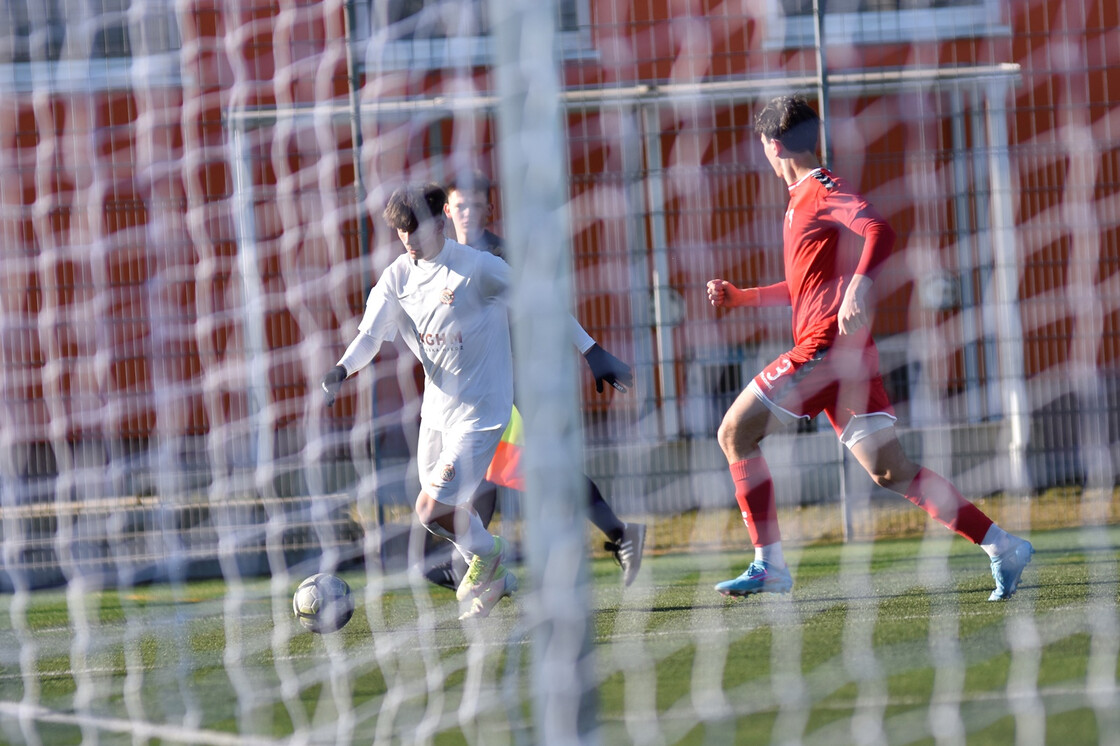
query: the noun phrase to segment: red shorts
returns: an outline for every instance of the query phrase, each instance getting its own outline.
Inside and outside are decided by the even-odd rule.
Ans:
[[[794,362],[787,353],[769,364],[752,381],[772,404],[795,418],[810,418],[824,412],[840,437],[854,417],[883,413],[894,420],[894,413],[879,371],[877,349],[871,344],[862,348],[836,346],[819,352],[806,362]]]

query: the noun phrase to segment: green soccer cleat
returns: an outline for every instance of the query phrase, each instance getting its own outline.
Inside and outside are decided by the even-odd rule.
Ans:
[[[469,600],[469,604],[466,610],[458,617],[462,620],[487,617],[492,609],[504,597],[511,596],[518,590],[518,582],[515,576],[503,566],[499,565],[490,584]]]
[[[464,602],[478,595],[491,583],[507,552],[507,543],[500,537],[494,537],[493,549],[489,553],[476,555],[471,559],[466,573],[460,582],[456,590],[456,597],[460,602]]]
[[[1016,537],[1015,542],[1010,549],[991,558],[991,570],[996,586],[988,600],[993,601],[1007,600],[1016,592],[1021,576],[1025,568],[1030,562],[1034,551],[1033,547],[1029,541]]]
[[[724,596],[741,597],[761,593],[788,593],[792,590],[793,581],[788,566],[776,568],[763,561],[754,561],[743,574],[736,578],[718,583],[714,588]]]

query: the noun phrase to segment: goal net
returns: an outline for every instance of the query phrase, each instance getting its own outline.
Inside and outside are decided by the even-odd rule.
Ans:
[[[0,741],[15,743],[937,743],[1103,741],[1120,727],[1116,472],[1120,231],[1116,9],[1107,3],[977,0],[872,2],[644,3],[579,0],[350,0],[220,3],[197,0],[8,1],[0,5],[0,700]],[[755,556],[717,433],[724,415],[757,372],[791,346],[790,308],[713,309],[704,286],[714,277],[748,288],[781,282],[788,192],[755,135],[754,116],[773,95],[800,93],[822,115],[821,161],[870,200],[898,234],[896,249],[875,278],[873,334],[907,456],[946,478],[1004,529],[1031,540],[1036,552],[1013,599],[992,605],[988,556],[867,476],[822,416],[778,429],[763,440],[793,591],[727,601],[712,586],[744,572]],[[460,602],[437,581],[454,552],[416,522],[418,436],[425,375],[401,338],[388,342],[327,408],[320,383],[356,335],[370,289],[403,248],[380,214],[396,187],[430,182],[486,185],[473,209],[502,240],[515,283],[509,299],[525,489],[499,485],[479,511],[512,547],[520,591],[482,619],[459,622]],[[323,571],[347,580],[356,610],[340,632],[310,634],[292,614],[292,596],[302,579]],[[597,386],[587,338],[632,368],[632,386]],[[629,584],[616,559],[639,534],[640,572]]]

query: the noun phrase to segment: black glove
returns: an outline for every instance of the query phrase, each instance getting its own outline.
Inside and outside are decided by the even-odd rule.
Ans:
[[[325,406],[330,407],[332,406],[343,383],[347,376],[346,369],[340,365],[335,365],[324,377],[321,384],[325,395],[324,398]]]
[[[620,392],[625,393],[628,387],[633,385],[633,376],[631,367],[606,351],[597,342],[583,354],[595,378],[596,384],[596,389],[599,393],[603,393],[603,381],[607,382]]]

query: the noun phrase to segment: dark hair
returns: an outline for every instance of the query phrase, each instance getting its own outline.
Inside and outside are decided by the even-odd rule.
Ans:
[[[435,184],[427,184],[422,186],[407,186],[396,189],[390,197],[383,213],[384,219],[390,228],[410,233],[415,232],[424,221],[443,218],[443,209],[448,199],[443,189]]]
[[[484,194],[489,203],[492,184],[489,178],[478,169],[454,173],[446,182],[444,188],[448,195],[455,191],[478,191]]]
[[[803,97],[795,95],[783,95],[771,99],[755,118],[755,131],[769,140],[777,140],[787,149],[793,152],[815,152],[819,141],[819,116]]]

